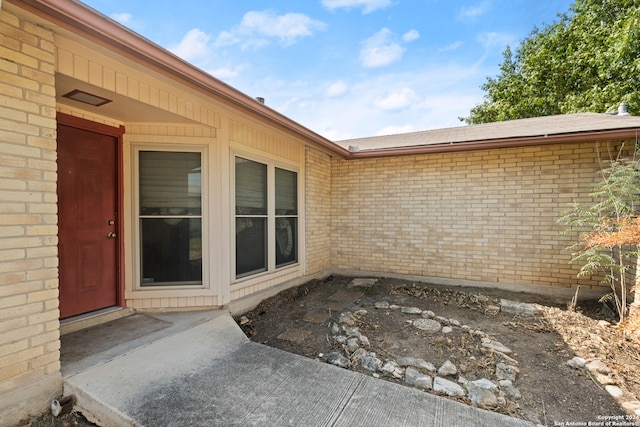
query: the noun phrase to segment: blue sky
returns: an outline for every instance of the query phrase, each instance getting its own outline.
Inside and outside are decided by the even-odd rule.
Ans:
[[[149,2],[126,0],[84,0],[85,3],[252,97],[264,97],[267,105],[314,131],[333,140],[416,131],[463,125],[457,118],[468,115],[471,108],[482,101],[483,93],[480,88],[488,76],[496,76],[506,45],[515,49],[534,27],[557,20],[557,14],[567,12],[573,1],[561,0],[260,0],[247,1],[237,0],[156,0]]]

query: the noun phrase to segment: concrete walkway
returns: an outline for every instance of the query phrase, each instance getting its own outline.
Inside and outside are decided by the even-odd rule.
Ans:
[[[65,394],[76,394],[78,408],[87,418],[103,426],[330,426],[533,426],[521,420],[478,409],[417,390],[315,361],[249,341],[228,313],[221,311],[180,328],[175,326],[171,319],[154,314],[149,316],[169,325],[150,321],[150,332],[133,340],[136,344],[117,343],[120,355],[112,349],[65,364]]]

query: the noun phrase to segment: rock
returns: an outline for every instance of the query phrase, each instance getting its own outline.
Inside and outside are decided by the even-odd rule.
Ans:
[[[390,306],[388,302],[376,302],[374,306],[377,309],[389,309]]]
[[[379,359],[372,353],[360,359],[360,364],[363,368],[373,372],[380,371],[384,363]]]
[[[436,333],[441,329],[441,325],[438,321],[430,319],[421,318],[416,320],[412,322],[413,326],[419,329],[429,333]]]
[[[424,360],[419,358],[409,357],[402,357],[397,359],[397,363],[401,366],[409,366],[424,369],[431,372],[437,371],[434,365]]]
[[[520,364],[519,363],[518,361],[510,357],[503,353],[496,351],[494,351],[494,354],[499,355],[503,360],[509,364],[516,365]]]
[[[402,307],[401,312],[405,314],[409,314],[420,315],[422,312],[423,311],[419,308],[415,307]]]
[[[635,400],[635,401],[624,402],[621,404],[622,408],[631,413],[635,413],[636,415],[640,415],[640,401]]]
[[[483,387],[477,385],[477,381],[472,381],[474,382],[467,383],[466,387],[469,399],[474,407],[489,408],[493,408],[497,406],[497,398],[493,391]]]
[[[354,327],[344,326],[343,329],[346,335],[350,337],[357,337],[362,334],[361,333],[360,330],[356,327]]]
[[[514,314],[531,315],[537,314],[541,311],[539,305],[535,304],[524,303],[505,299],[501,299],[500,304],[500,310],[504,313]]]
[[[361,359],[362,359],[370,354],[365,350],[359,347],[351,356],[351,360],[355,363],[360,363]]]
[[[585,365],[585,366],[590,372],[594,373],[609,374],[610,370],[602,361],[598,360],[593,360]]]
[[[486,389],[492,391],[497,391],[498,388],[496,384],[489,380],[485,378],[477,380],[476,380],[472,382],[475,386]]]
[[[395,378],[402,378],[404,371],[395,361],[388,361],[382,366],[381,371],[394,377]]]
[[[355,278],[347,285],[348,289],[350,287],[368,287],[374,285],[378,280],[379,279],[369,278]]]
[[[394,310],[400,310],[402,307],[398,305],[394,304],[391,304],[389,307],[389,309]]]
[[[606,387],[605,385],[605,390],[614,398],[618,398],[622,397],[624,393],[623,392],[620,388],[614,385],[607,385]]]
[[[446,318],[441,316],[436,316],[435,319],[436,320],[442,324],[444,325],[448,325],[449,323],[449,319]]]
[[[442,329],[442,333],[444,334],[448,334],[452,332],[454,330],[449,326],[444,326]]]
[[[333,336],[334,341],[339,344],[345,344],[347,341],[347,337],[343,335],[335,335],[337,336]]]
[[[518,388],[516,388],[511,380],[503,380],[499,381],[500,386],[506,395],[507,396],[513,399],[519,399],[523,398]]]
[[[437,371],[438,375],[443,377],[456,375],[458,371],[456,366],[449,360],[448,360],[444,362],[444,363]]]
[[[368,314],[367,310],[361,309],[359,309],[353,313],[354,318],[360,318],[364,317]]]
[[[362,345],[366,347],[370,347],[370,342],[368,338],[364,335],[360,334],[358,337],[358,338]]]
[[[582,357],[575,356],[575,357],[568,361],[567,360],[567,365],[572,368],[577,369],[585,367],[586,362],[585,359],[581,358]]]
[[[242,316],[240,319],[240,325],[244,325],[250,322],[250,321],[247,316]]]
[[[521,371],[516,367],[511,365],[507,365],[503,363],[498,363],[496,366],[496,376],[498,380],[508,380],[515,381],[517,374]]]
[[[435,377],[433,384],[433,390],[447,395],[453,397],[464,397],[466,393],[464,389],[461,386],[454,382],[440,377]]]
[[[344,312],[340,314],[339,320],[339,324],[348,325],[348,326],[352,326],[355,324],[355,320],[352,313],[350,312]]]
[[[592,374],[595,378],[598,383],[604,386],[608,385],[612,385],[616,383],[615,382],[613,378],[606,374],[602,374],[598,372],[593,372]]]
[[[354,352],[359,348],[360,348],[359,341],[357,338],[349,338],[347,341],[347,348],[350,354]]]
[[[611,323],[605,320],[600,320],[597,322],[597,326],[600,327],[604,328],[612,326],[611,325]]]
[[[424,389],[431,389],[433,385],[433,381],[430,376],[422,373],[414,368],[410,367],[406,369],[405,376],[405,381],[407,384],[415,386]]]
[[[490,305],[485,308],[485,314],[490,315],[497,315],[500,311],[500,307],[494,305]]]
[[[465,378],[461,376],[459,376],[458,379],[458,383],[462,385],[466,385],[469,381]]]
[[[506,406],[507,403],[505,398],[501,396],[500,396],[496,398],[497,404],[498,406],[502,407]]]
[[[502,353],[506,354],[510,354],[514,352],[512,350],[501,343],[497,341],[489,339],[490,338],[483,338],[481,341],[483,347],[485,347],[493,351]]]
[[[334,322],[332,322],[331,325],[331,329],[330,329],[332,334],[334,335],[338,335],[340,332],[340,328],[338,324]]]
[[[460,321],[459,321],[455,319],[449,319],[449,324],[453,326],[459,326],[461,325]]]
[[[351,366],[351,362],[346,357],[341,354],[337,352],[333,352],[327,355],[327,362],[333,365],[343,368],[348,368]]]
[[[422,312],[421,316],[424,318],[432,319],[435,318],[435,314],[433,311],[427,310]]]

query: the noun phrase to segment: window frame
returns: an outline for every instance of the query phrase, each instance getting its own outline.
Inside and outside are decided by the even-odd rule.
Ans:
[[[230,163],[230,219],[231,267],[230,272],[232,284],[237,283],[282,271],[300,267],[302,261],[301,256],[302,235],[301,231],[302,215],[302,208],[301,203],[303,196],[301,182],[302,177],[301,169],[298,165],[240,150],[231,150]],[[237,261],[236,250],[236,218],[245,216],[236,214],[236,161],[237,157],[266,165],[267,171],[267,269],[239,275],[236,274]],[[276,215],[276,201],[275,172],[276,168],[295,173],[296,177],[296,215]],[[282,217],[295,217],[297,221],[294,242],[296,254],[296,260],[285,263],[281,265],[276,265],[276,220]]]
[[[132,227],[133,257],[134,261],[133,270],[133,291],[141,291],[145,292],[163,290],[173,290],[206,289],[210,288],[209,272],[211,263],[209,241],[209,223],[210,219],[209,210],[209,158],[207,145],[183,144],[141,143],[132,143],[132,214],[133,218]],[[150,218],[163,218],[163,215],[142,215],[140,203],[140,153],[149,151],[158,152],[185,153],[200,153],[201,183],[201,210],[200,215],[177,215],[170,218],[179,217],[201,220],[202,283],[173,283],[153,285],[148,283],[143,284],[142,269],[142,236],[141,219]]]

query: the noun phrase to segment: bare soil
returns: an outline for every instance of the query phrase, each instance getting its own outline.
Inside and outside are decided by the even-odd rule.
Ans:
[[[96,425],[86,420],[83,415],[77,412],[73,412],[59,415],[58,417],[54,417],[50,412],[45,412],[45,413],[37,417],[22,421],[17,427],[97,427]]]
[[[601,422],[605,417],[626,416],[632,426],[640,420],[621,408],[621,401],[637,400],[640,396],[640,338],[619,328],[597,322],[602,319],[613,323],[612,312],[595,301],[579,304],[575,311],[566,310],[568,301],[557,301],[534,295],[481,288],[452,288],[385,278],[368,287],[349,287],[352,278],[332,276],[323,281],[315,280],[301,286],[287,290],[263,302],[253,310],[236,319],[248,337],[254,341],[320,361],[326,361],[327,353],[345,350],[332,339],[331,324],[337,322],[341,313],[366,310],[366,315],[357,317],[357,326],[370,342],[369,350],[385,361],[405,356],[421,358],[439,367],[448,359],[455,364],[463,377],[470,381],[483,378],[495,379],[496,355],[481,346],[479,337],[457,327],[449,334],[428,334],[413,327],[407,322],[412,316],[396,310],[374,308],[375,303],[384,301],[401,306],[433,311],[436,316],[457,320],[475,330],[479,330],[512,349],[520,371],[514,384],[522,394],[522,399],[508,399],[507,404],[493,410],[547,426],[571,423]],[[542,306],[540,313],[532,316],[498,313],[490,306],[499,306],[501,298],[523,302],[536,303]],[[599,359],[610,368],[610,374],[596,377],[588,370],[570,368],[566,363],[576,355],[588,360]],[[625,393],[623,400],[617,401],[609,395],[600,382],[617,384]],[[404,380],[383,374],[381,379],[405,384]],[[360,372],[371,376],[370,371],[355,367]],[[468,404],[467,399],[457,399]]]

